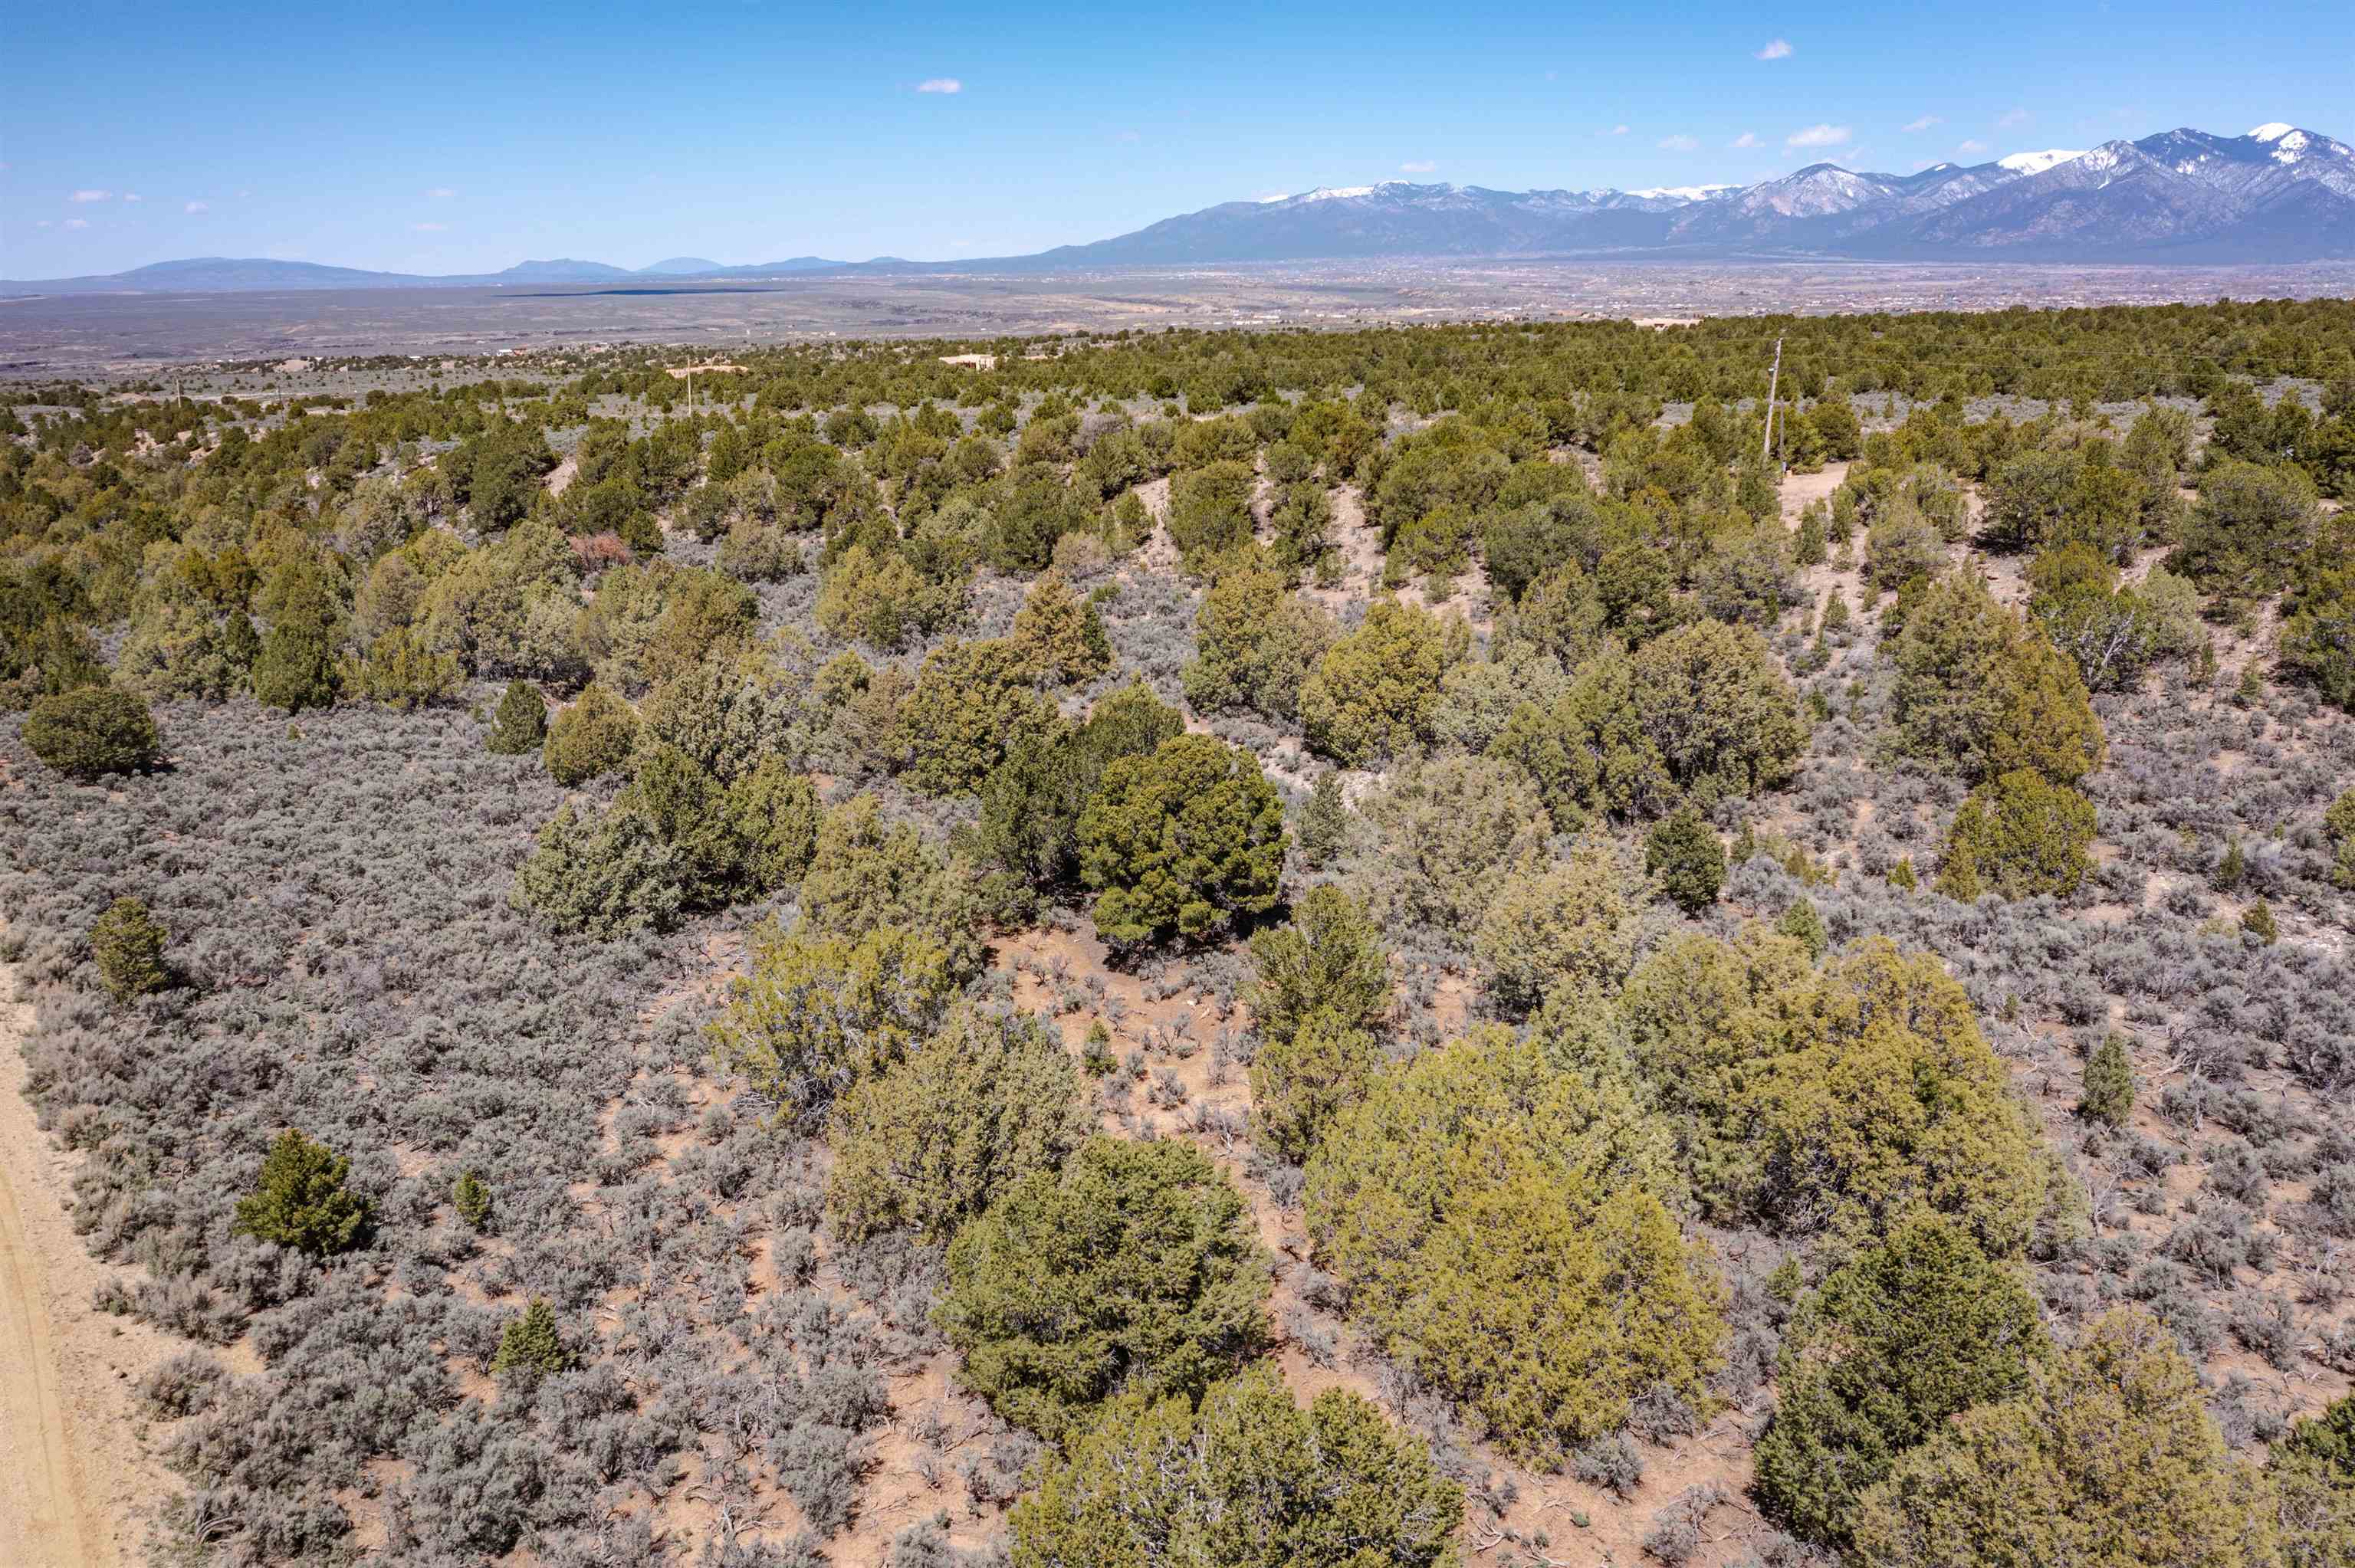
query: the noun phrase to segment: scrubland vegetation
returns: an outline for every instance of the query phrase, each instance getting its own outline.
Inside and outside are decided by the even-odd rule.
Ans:
[[[23,1086],[80,1164],[73,1218],[93,1251],[140,1272],[94,1302],[188,1341],[138,1393],[180,1491],[155,1500],[157,1562],[730,1565],[1693,1563],[2311,1568],[2355,1560],[2355,306],[2262,303],[2052,313],[1045,339],[953,366],[959,344],[830,345],[748,354],[690,415],[660,353],[366,397],[199,403],[27,390],[0,459],[0,820],[8,957],[37,1009]],[[1788,404],[1763,455],[1762,369],[1779,334]]]

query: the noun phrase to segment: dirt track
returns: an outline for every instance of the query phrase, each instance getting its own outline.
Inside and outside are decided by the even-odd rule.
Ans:
[[[91,1292],[112,1271],[90,1257],[68,1222],[63,1203],[72,1162],[38,1127],[17,1086],[23,1072],[18,1048],[33,1010],[18,999],[15,969],[0,964],[0,1561],[15,1568],[107,1568],[136,1561],[134,1512],[155,1500],[170,1480],[141,1446],[132,1388],[137,1374],[171,1353],[165,1337],[143,1326],[100,1316],[91,1308]]]

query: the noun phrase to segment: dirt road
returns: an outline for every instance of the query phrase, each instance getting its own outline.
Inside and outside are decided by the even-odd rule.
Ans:
[[[171,1480],[143,1446],[133,1386],[139,1374],[172,1352],[165,1337],[143,1326],[101,1316],[91,1308],[91,1291],[112,1271],[91,1257],[72,1232],[63,1206],[73,1160],[54,1147],[18,1090],[23,1070],[18,1047],[33,1010],[19,1000],[14,969],[0,964],[0,1561],[15,1568],[111,1568],[136,1561],[135,1512],[159,1497]]]

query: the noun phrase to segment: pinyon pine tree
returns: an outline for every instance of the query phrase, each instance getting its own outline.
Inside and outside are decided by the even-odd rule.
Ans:
[[[522,1315],[506,1324],[492,1366],[495,1374],[531,1381],[569,1369],[573,1363],[573,1355],[562,1341],[552,1308],[546,1300],[535,1297]]]
[[[108,991],[118,1002],[163,989],[169,980],[163,958],[168,932],[150,916],[145,905],[138,899],[126,897],[114,900],[93,926],[89,936],[92,956]]]
[[[1690,805],[1683,806],[1655,827],[1646,840],[1646,864],[1663,892],[1689,915],[1696,915],[1716,902],[1726,874],[1726,858],[1718,839]]]
[[[510,683],[497,708],[486,744],[489,750],[497,755],[522,755],[539,750],[546,739],[548,726],[545,702],[538,686],[529,681],[518,680]]]
[[[344,1252],[357,1245],[367,1229],[370,1213],[367,1202],[345,1188],[350,1161],[304,1137],[298,1129],[287,1128],[275,1142],[264,1162],[257,1190],[238,1202],[234,1225],[236,1232],[319,1257]]]
[[[2113,1032],[2105,1037],[2087,1063],[2078,1110],[2080,1116],[2113,1128],[2123,1125],[2135,1102],[2137,1092],[2136,1077],[2124,1035]]]

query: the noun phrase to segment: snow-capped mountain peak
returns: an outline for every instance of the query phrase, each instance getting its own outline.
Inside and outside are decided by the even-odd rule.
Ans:
[[[2014,154],[1997,160],[1998,166],[2023,175],[2032,175],[2084,156],[2084,150],[2049,149]]]
[[[1627,191],[1626,195],[1649,199],[1667,199],[1689,201],[1705,200],[1718,194],[1739,187],[1732,184],[1710,184],[1667,187],[1656,187]]]
[[[1099,264],[1402,257],[1755,252],[1906,258],[2141,259],[2179,262],[2355,259],[2355,147],[2283,122],[2230,136],[2185,126],[2084,149],[2019,151],[1988,163],[1935,163],[1904,175],[1817,163],[1747,185],[1699,182],[1623,189],[1500,189],[1404,180],[1309,189],[1255,201],[1229,202],[1097,244],[1050,252],[1051,261]]]

